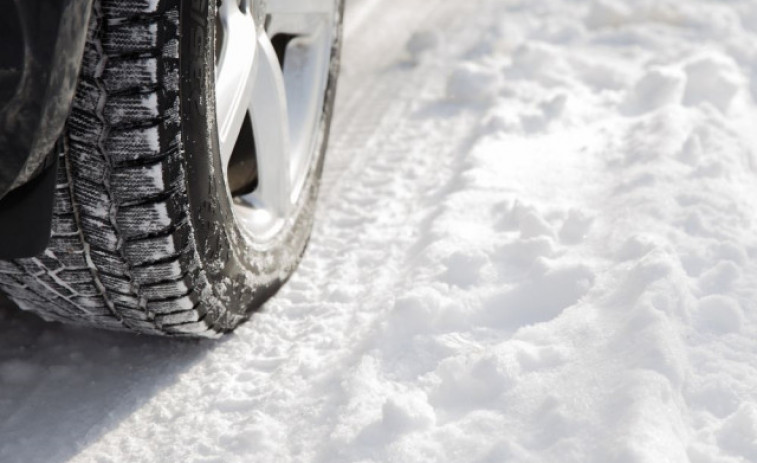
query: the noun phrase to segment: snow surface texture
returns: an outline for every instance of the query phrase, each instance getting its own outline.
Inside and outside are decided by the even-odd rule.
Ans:
[[[262,312],[235,334],[216,342],[186,343],[89,331],[47,324],[10,308],[0,309],[0,462],[429,462],[736,463],[757,461],[757,158],[757,28],[757,3],[750,0],[711,1],[419,0],[357,0],[348,6],[343,79],[316,229],[300,270]]]

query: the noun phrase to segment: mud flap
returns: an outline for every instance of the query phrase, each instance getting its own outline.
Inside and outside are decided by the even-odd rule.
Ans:
[[[12,259],[36,256],[43,252],[49,243],[52,223],[58,156],[53,155],[51,160],[41,173],[28,183],[10,192],[0,202],[0,259]]]

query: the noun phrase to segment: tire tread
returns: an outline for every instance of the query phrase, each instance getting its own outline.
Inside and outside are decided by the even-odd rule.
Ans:
[[[63,141],[59,145],[59,163],[51,244],[42,256],[0,263],[0,286],[20,307],[41,314],[43,318],[148,334],[213,336],[217,333],[204,321],[199,296],[192,287],[189,273],[198,266],[190,236],[184,166],[181,158],[178,105],[178,0],[95,0],[78,86]]]

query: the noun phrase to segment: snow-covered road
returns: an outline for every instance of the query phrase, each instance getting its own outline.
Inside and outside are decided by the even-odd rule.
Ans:
[[[0,307],[0,462],[313,462],[752,463],[757,461],[757,52],[757,5],[754,1],[604,0],[349,0],[340,95],[318,215],[309,250],[295,276],[263,310],[234,334],[214,342],[177,342],[49,325],[6,305]]]

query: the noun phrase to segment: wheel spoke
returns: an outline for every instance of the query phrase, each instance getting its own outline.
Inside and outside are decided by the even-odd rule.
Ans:
[[[294,161],[292,166],[291,179],[296,189],[310,166],[308,160],[314,147],[319,119],[323,106],[323,96],[326,84],[327,70],[330,53],[330,42],[327,29],[323,27],[311,36],[295,38],[288,46],[287,59],[284,69],[285,88],[288,99],[289,124],[292,143],[292,157]],[[295,196],[300,192],[294,191]]]
[[[218,118],[219,143],[223,168],[226,170],[246,114],[254,87],[255,66],[258,59],[255,52],[256,29],[252,16],[241,11],[235,1],[224,1],[218,10],[223,36],[223,45],[217,66],[216,89],[216,105]]]
[[[290,205],[290,175],[291,151],[289,145],[289,127],[286,96],[282,72],[276,53],[267,35],[263,33],[258,36],[257,69],[249,108],[255,141],[258,175],[258,188],[245,199],[252,203],[274,211],[280,217],[285,217]]]

